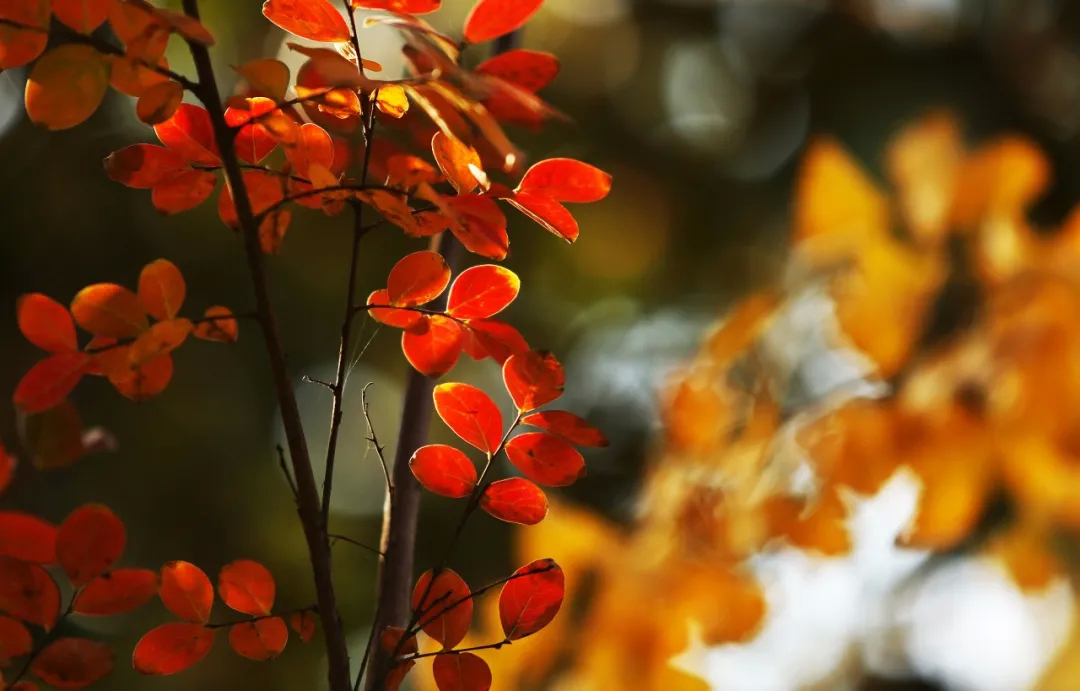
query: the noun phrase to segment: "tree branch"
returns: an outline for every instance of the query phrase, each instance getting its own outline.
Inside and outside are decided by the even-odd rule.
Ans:
[[[382,557],[383,553],[377,549],[347,536],[341,534],[331,533],[329,536],[332,545],[339,541],[364,549]]]
[[[298,493],[298,508],[313,570],[318,610],[325,637],[328,659],[329,691],[349,691],[351,684],[347,646],[332,577],[332,554],[321,514],[318,492],[301,418],[286,363],[286,359],[269,293],[259,235],[259,229],[243,179],[232,132],[224,116],[224,110],[208,49],[196,43],[188,42],[200,82],[197,95],[207,108],[232,194],[243,239],[255,297],[256,311],[263,334],[274,385],[281,413]],[[198,0],[183,0],[183,10],[189,17],[199,19]]]

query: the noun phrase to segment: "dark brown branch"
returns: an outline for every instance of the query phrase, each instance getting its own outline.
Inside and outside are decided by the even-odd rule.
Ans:
[[[270,297],[259,236],[259,229],[244,182],[232,131],[224,117],[224,109],[209,53],[205,46],[188,42],[201,85],[196,93],[208,110],[228,182],[232,192],[255,296],[256,311],[263,335],[298,492],[298,508],[312,566],[318,607],[327,650],[329,691],[349,691],[351,684],[348,651],[332,577],[332,554],[321,513],[319,496],[304,430],[288,369],[275,314]],[[183,0],[183,11],[194,19],[199,19],[198,0]]]

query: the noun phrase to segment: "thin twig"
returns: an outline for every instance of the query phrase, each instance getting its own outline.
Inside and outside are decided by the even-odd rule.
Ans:
[[[552,563],[542,567],[524,572],[516,573],[483,586],[452,602],[442,609],[434,616],[422,622],[418,621],[426,615],[432,612],[439,601],[438,598],[427,607],[417,608],[417,615],[418,623],[406,630],[405,636],[414,635],[425,626],[435,619],[445,615],[465,602],[474,599],[499,586],[518,579],[551,571],[558,567]]]
[[[327,535],[330,539],[332,545],[338,541],[344,542],[361,548],[380,556],[384,556],[382,552],[378,549],[341,534],[331,533]]]
[[[368,388],[373,385],[373,382],[369,382],[364,387],[361,394],[362,402],[362,408],[368,431],[368,440],[373,446],[379,459],[385,478],[387,493],[392,497],[394,490],[394,486],[390,474],[389,468],[384,453],[384,447],[380,445],[370,416],[370,408],[367,393]]]
[[[227,622],[213,623],[204,624],[205,628],[212,629],[230,628],[238,625],[260,621],[273,618],[283,618],[295,614],[305,612],[317,612],[319,608],[315,605],[309,605],[309,606],[298,608],[282,614],[265,614]]]
[[[407,191],[385,185],[375,185],[352,183],[342,183],[342,184],[320,188],[307,189],[284,197],[268,207],[255,216],[256,221],[260,222],[283,206],[291,202],[310,197],[328,193],[347,191],[352,192],[361,192],[378,190],[403,196],[407,200],[411,197]]]
[[[492,649],[498,650],[505,646],[511,645],[512,641],[508,638],[504,638],[503,640],[493,643],[478,645],[464,648],[446,649],[425,653],[421,653],[395,658],[398,664],[423,658],[443,655],[456,654]]]
[[[332,383],[305,375],[301,378],[303,382],[316,384],[324,387],[332,391],[333,391],[334,387]]]

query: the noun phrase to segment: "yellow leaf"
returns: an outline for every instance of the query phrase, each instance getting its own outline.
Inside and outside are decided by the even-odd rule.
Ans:
[[[403,87],[392,84],[388,84],[380,87],[377,92],[376,100],[376,104],[380,111],[395,118],[402,118],[407,111],[409,106],[408,98]]]

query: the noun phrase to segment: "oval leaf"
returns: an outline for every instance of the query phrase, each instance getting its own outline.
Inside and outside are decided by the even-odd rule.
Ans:
[[[5,664],[5,661],[27,654],[32,650],[33,644],[32,636],[25,626],[17,620],[0,615],[0,664]]]
[[[182,103],[184,89],[182,85],[169,79],[150,86],[141,93],[136,104],[136,114],[140,121],[150,125],[156,125],[164,122],[173,116]]]
[[[59,689],[76,689],[85,687],[103,678],[112,671],[114,660],[114,652],[108,645],[82,638],[69,637],[58,639],[48,645],[35,658],[29,669],[43,681]]]
[[[425,572],[418,580],[414,588],[412,599],[413,610],[418,613],[417,622],[424,632],[443,645],[444,649],[452,648],[464,639],[471,623],[473,611],[473,602],[470,589],[463,579],[451,569],[441,569],[432,583],[432,571]]]
[[[504,585],[499,597],[499,615],[503,630],[508,640],[517,640],[537,632],[550,623],[559,611],[565,595],[565,581],[562,569],[551,559],[541,559],[522,567],[513,574],[514,578]]]
[[[168,120],[154,126],[155,132],[161,142],[169,149],[180,155],[189,162],[209,166],[220,166],[220,155],[213,134],[213,129],[208,112],[203,107],[185,103],[180,105],[176,111]]]
[[[76,509],[66,518],[59,528],[56,544],[57,559],[74,586],[81,586],[106,572],[122,554],[126,543],[126,530],[122,521],[106,506],[91,504]]]
[[[316,621],[314,615],[308,610],[293,613],[290,618],[290,626],[298,635],[303,643],[307,643],[311,641],[314,636],[316,628]]]
[[[471,267],[458,275],[450,289],[447,306],[447,314],[459,319],[486,319],[505,309],[516,297],[520,288],[520,281],[517,275],[511,271],[500,266],[488,264]]]
[[[90,616],[109,616],[125,613],[141,606],[158,594],[158,575],[153,571],[146,569],[120,569],[102,575],[92,580],[79,590],[73,604],[73,613]]]
[[[510,478],[495,482],[488,486],[481,496],[480,504],[483,509],[498,520],[525,525],[533,525],[542,521],[546,516],[548,508],[546,496],[542,490],[530,481],[522,478]]]
[[[435,408],[442,420],[463,440],[490,455],[498,449],[503,433],[502,415],[495,403],[481,390],[470,385],[459,383],[445,383],[435,387],[433,394]]]
[[[505,451],[511,463],[530,479],[540,484],[550,486],[567,486],[584,476],[586,471],[584,460],[580,453],[566,442],[551,435],[538,432],[530,432],[515,437],[506,444]]]
[[[471,43],[478,43],[490,40],[514,31],[524,25],[540,7],[544,0],[479,0],[466,18],[464,29],[464,39]]]
[[[0,511],[0,557],[8,557],[37,564],[48,565],[56,562],[56,542],[58,531],[57,527],[46,521],[30,514],[16,511]]]
[[[565,375],[561,365],[549,351],[533,350],[510,357],[503,365],[503,377],[506,388],[520,412],[530,411],[556,399],[562,395],[565,383]]]
[[[422,315],[421,319],[403,333],[402,340],[402,349],[406,358],[415,369],[428,377],[437,378],[442,376],[454,366],[461,352],[463,345],[463,337],[461,329],[457,323],[451,319],[438,315],[434,316]]]
[[[434,158],[445,176],[459,194],[467,194],[473,191],[480,183],[474,172],[483,170],[479,153],[472,147],[440,131],[433,136],[432,147]]]
[[[86,287],[77,293],[71,305],[71,313],[79,326],[96,336],[116,338],[120,339],[134,337],[147,328],[148,324],[145,311],[136,294],[120,285],[109,283],[101,283]]]
[[[474,489],[477,479],[477,472],[471,460],[461,451],[453,447],[439,444],[423,446],[415,452],[409,462],[412,473],[424,488],[438,495],[454,498],[461,498],[469,495]]]
[[[486,662],[481,658],[471,653],[459,653],[461,654],[441,655],[437,656],[433,664],[433,674],[436,685],[439,691],[489,691],[492,681],[492,673]]]
[[[17,385],[13,397],[13,403],[25,413],[40,413],[60,404],[74,388],[87,371],[92,358],[82,352],[54,354],[36,363],[22,378]]]
[[[51,629],[59,616],[60,604],[59,589],[47,571],[41,566],[10,558],[0,557],[0,610],[20,620],[43,627],[47,631]]]
[[[61,130],[73,127],[88,119],[98,108],[109,86],[109,65],[103,56],[90,46],[81,44],[66,44],[49,51],[35,64],[26,83],[25,96],[27,114],[33,123],[51,130]]]
[[[216,631],[197,624],[181,623],[168,623],[152,630],[143,636],[136,645],[133,655],[133,665],[136,670],[146,675],[169,675],[177,673],[193,665],[202,659],[211,651]]]
[[[594,202],[606,197],[610,190],[611,176],[598,168],[577,160],[566,158],[556,158],[537,162],[526,172],[515,191],[522,193],[530,193],[548,197],[561,202]]]
[[[235,342],[238,338],[238,325],[230,310],[222,306],[214,306],[207,309],[202,320],[195,324],[193,333],[196,337],[204,340],[224,342]]]
[[[218,579],[218,595],[227,606],[236,611],[255,616],[269,615],[274,603],[276,586],[273,576],[263,565],[251,560],[235,560],[221,569]]]
[[[579,446],[603,448],[608,446],[609,442],[602,432],[589,424],[582,418],[570,412],[557,410],[533,413],[522,418],[522,423],[543,429],[571,443]]]
[[[229,644],[237,654],[252,660],[261,661],[269,660],[281,654],[287,644],[288,636],[288,628],[284,620],[279,617],[271,617],[249,622],[243,622],[230,627],[229,634]]]
[[[213,602],[214,593],[212,584],[204,572],[193,564],[182,561],[173,561],[162,567],[159,595],[165,607],[177,617],[186,621],[203,624],[208,621]]]
[[[417,323],[422,317],[421,313],[409,310],[389,308],[369,308],[368,312],[371,317],[380,323],[399,328],[406,329]],[[384,288],[373,292],[368,298],[367,305],[391,305],[388,293]]]
[[[262,9],[263,14],[273,23],[284,30],[297,36],[320,42],[345,42],[350,40],[351,34],[349,28],[341,14],[328,0],[266,0]]]
[[[21,296],[17,302],[17,320],[20,331],[34,345],[44,350],[55,353],[74,351],[78,348],[74,323],[68,310],[50,297],[39,293]]]
[[[449,283],[451,272],[444,258],[437,252],[425,250],[409,254],[395,264],[388,277],[387,292],[391,304],[398,306],[415,306],[427,303],[439,296]]]

